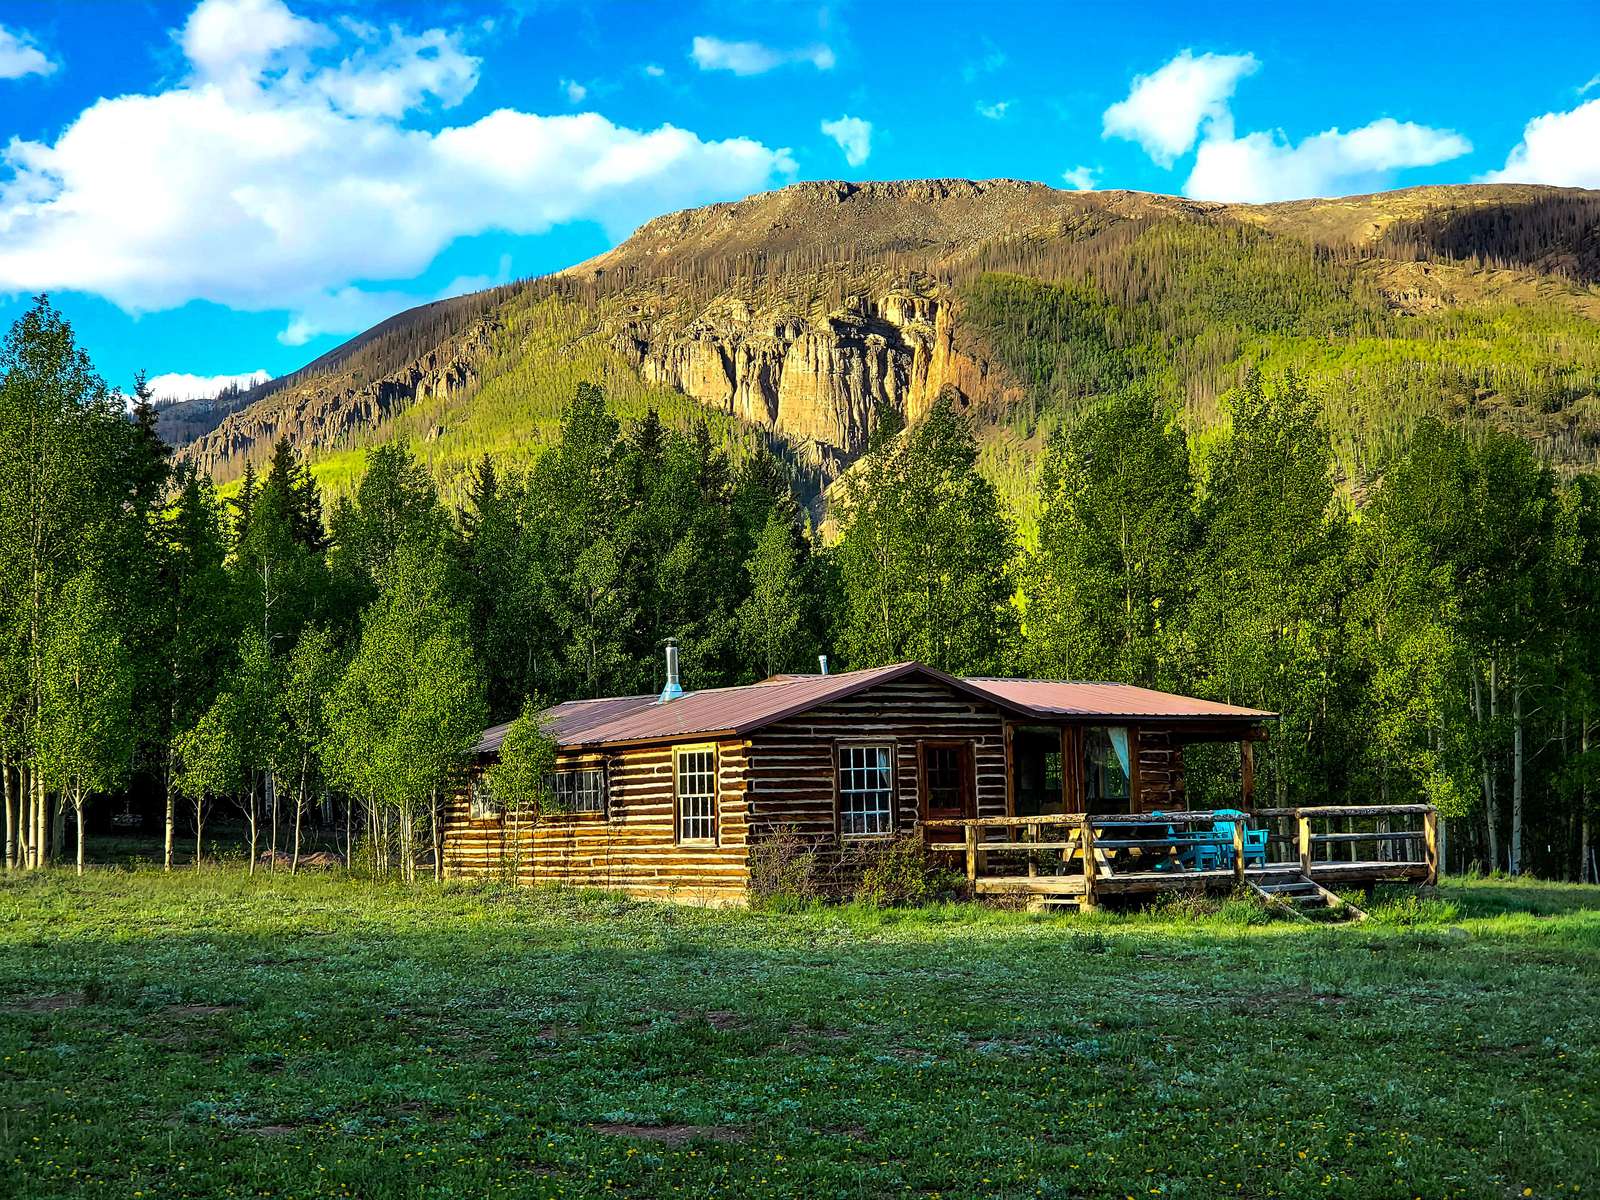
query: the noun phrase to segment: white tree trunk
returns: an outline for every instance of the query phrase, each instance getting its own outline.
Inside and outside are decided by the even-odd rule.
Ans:
[[[1524,758],[1523,749],[1524,735],[1522,706],[1523,692],[1520,678],[1514,678],[1512,691],[1513,715],[1512,787],[1510,845],[1508,867],[1509,874],[1516,876],[1520,874],[1522,853],[1524,779]]]

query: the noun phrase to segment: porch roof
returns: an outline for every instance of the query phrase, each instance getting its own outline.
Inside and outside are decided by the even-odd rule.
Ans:
[[[547,732],[560,746],[573,748],[619,744],[680,741],[696,737],[739,736],[878,685],[913,676],[925,677],[1023,720],[1142,719],[1258,724],[1276,714],[1115,683],[1079,683],[985,677],[959,678],[912,661],[871,669],[825,675],[780,674],[751,685],[694,691],[662,704],[654,694],[569,701],[544,711]],[[510,723],[487,728],[476,747],[479,754],[497,753]]]

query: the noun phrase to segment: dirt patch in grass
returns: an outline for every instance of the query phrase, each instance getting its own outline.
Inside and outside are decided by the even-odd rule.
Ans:
[[[745,1142],[746,1136],[742,1131],[726,1126],[706,1126],[679,1124],[646,1125],[633,1123],[603,1122],[589,1125],[590,1130],[610,1136],[631,1138],[675,1146],[697,1141],[709,1141],[733,1144]]]
[[[60,1011],[81,1006],[85,1002],[82,993],[59,993],[12,999],[0,1004],[0,1012],[9,1013],[36,1013]]]
[[[178,1019],[217,1016],[236,1010],[241,1006],[235,1004],[197,1004],[173,1004],[164,1006],[160,1011],[164,1014]]]
[[[288,1124],[279,1123],[250,1126],[240,1131],[249,1136],[268,1138],[276,1138],[292,1136],[302,1131],[303,1126]]]

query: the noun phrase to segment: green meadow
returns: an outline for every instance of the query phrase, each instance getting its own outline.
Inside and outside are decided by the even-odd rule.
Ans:
[[[912,911],[827,906],[790,912],[705,911],[568,891],[385,885],[340,877],[246,875],[235,866],[165,875],[145,869],[5,878],[0,885],[0,1151],[7,1195],[38,1197],[879,1196],[1571,1196],[1600,1188],[1600,889],[1504,880],[1450,881],[1434,898],[1376,897],[1368,922],[1328,927],[1274,921],[1245,903],[1120,915],[1036,916],[959,905]]]

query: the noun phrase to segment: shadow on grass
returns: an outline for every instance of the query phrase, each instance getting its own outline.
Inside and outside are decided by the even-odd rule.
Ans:
[[[1554,916],[1600,911],[1600,886],[1538,880],[1525,877],[1513,878],[1502,876],[1459,876],[1445,878],[1438,890],[1440,896],[1456,904],[1463,919],[1521,915]]]

